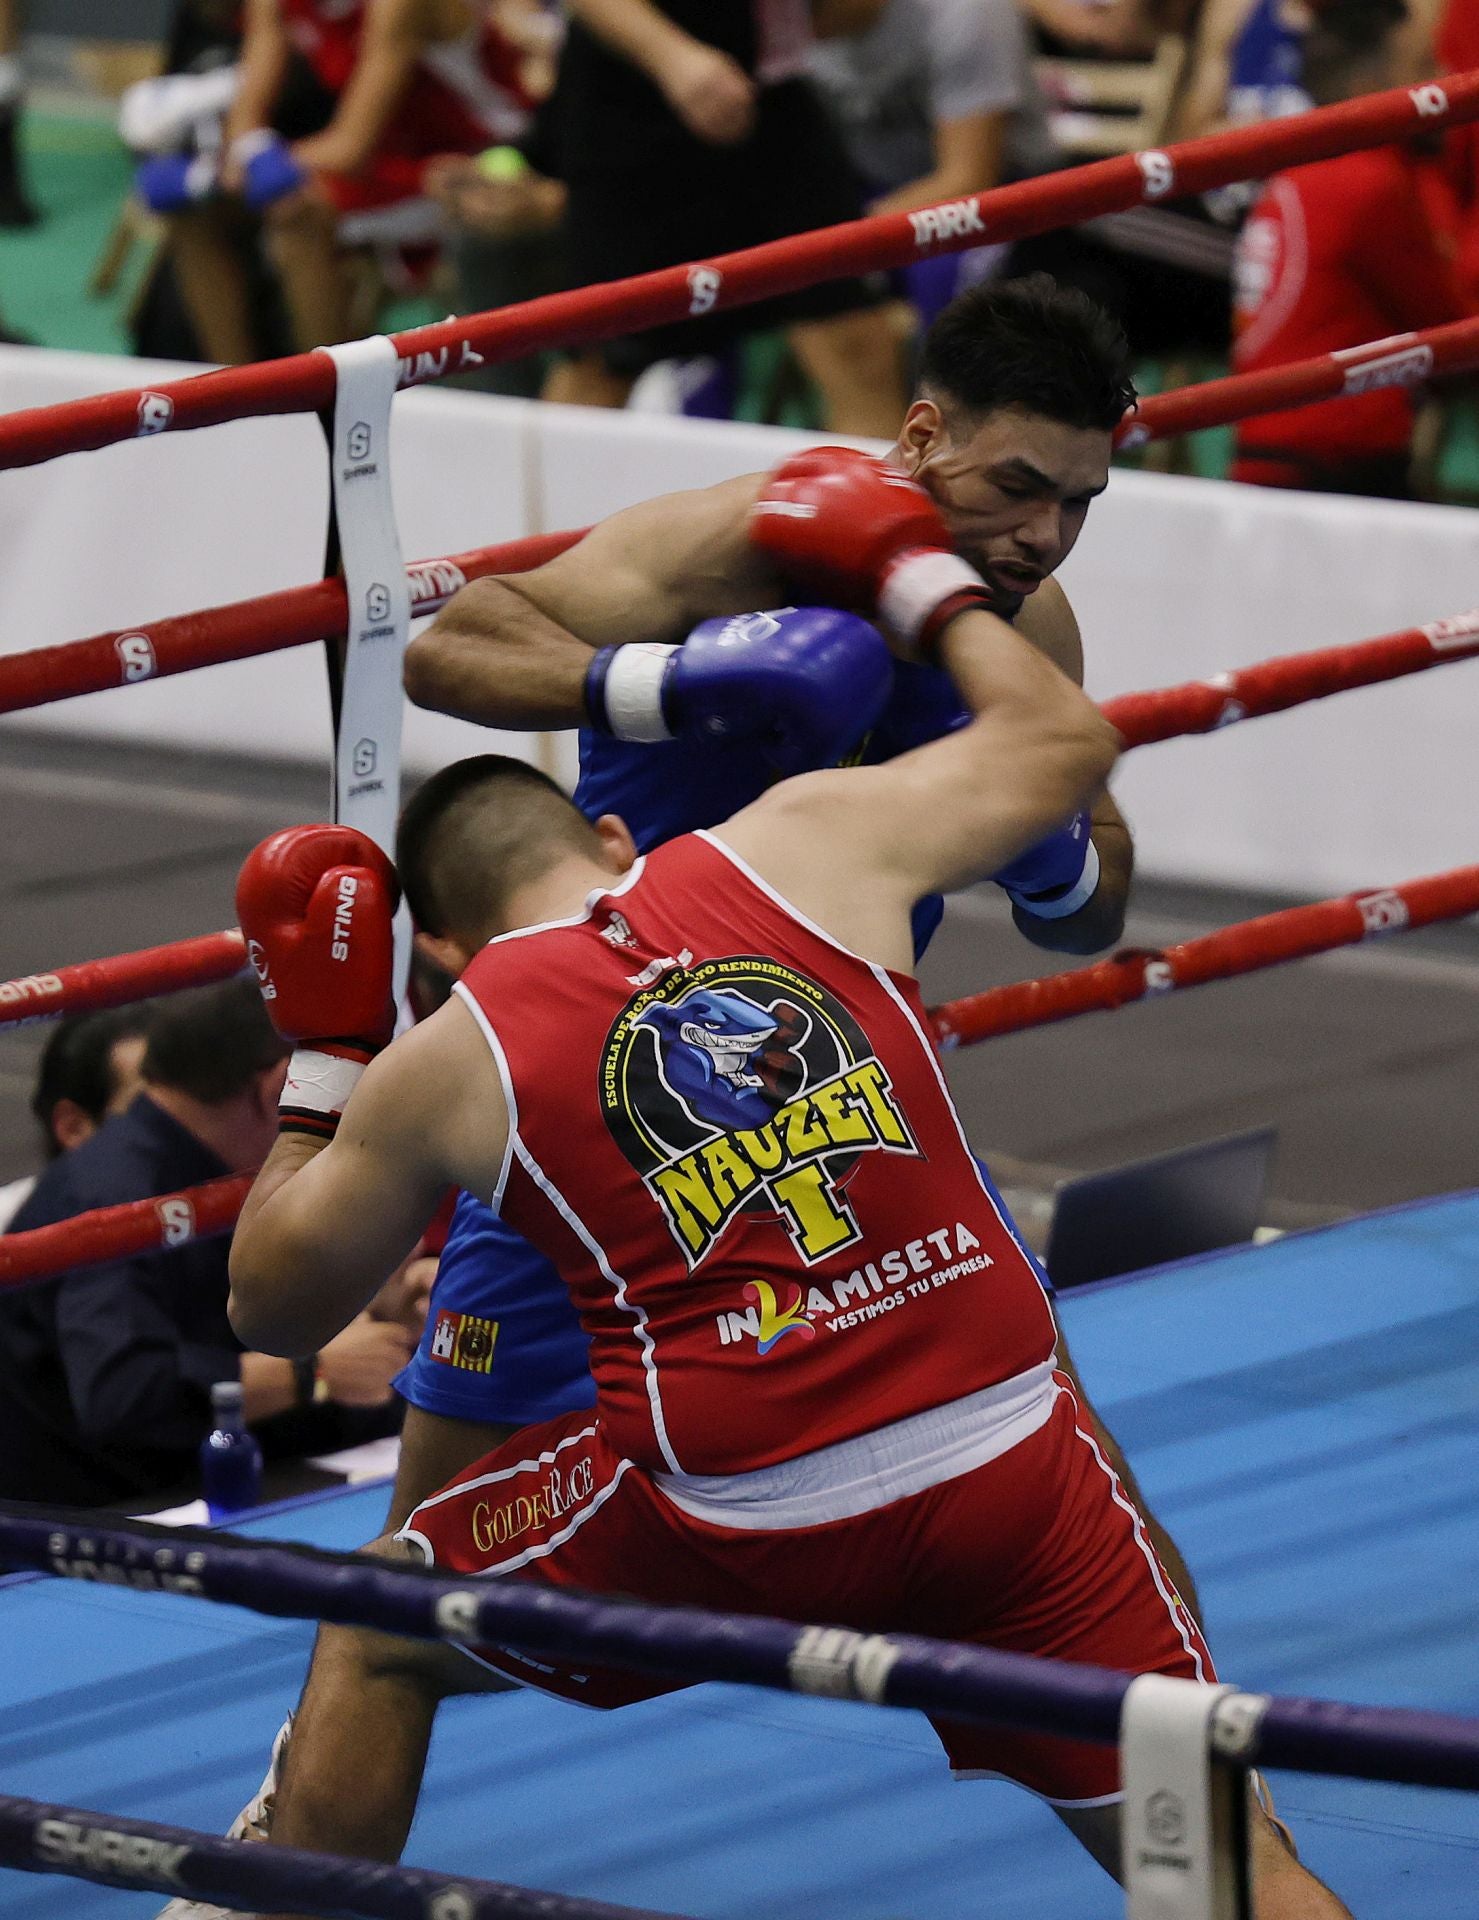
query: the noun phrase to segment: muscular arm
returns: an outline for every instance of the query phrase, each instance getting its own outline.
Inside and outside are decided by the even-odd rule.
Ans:
[[[719,835],[799,908],[856,951],[907,971],[913,963],[906,913],[915,900],[930,892],[947,892],[996,872],[1101,790],[1117,753],[1117,737],[1086,697],[1045,655],[992,613],[974,608],[955,617],[944,634],[941,655],[974,719],[962,728],[881,766],[815,773],[784,782],[723,826]]]
[[[325,1145],[293,1133],[279,1139],[248,1197],[232,1245],[230,1316],[240,1339],[263,1352],[295,1355],[317,1350],[349,1323],[412,1250],[447,1185],[461,1185],[486,1198],[497,1186],[507,1137],[507,1113],[496,1069],[467,1008],[456,999],[405,1035],[370,1065],[347,1104],[336,1136]]]
[[[1091,835],[1100,865],[1100,879],[1093,895],[1078,912],[1056,920],[1036,917],[1014,903],[1013,920],[1024,937],[1043,950],[1080,955],[1096,954],[1114,945],[1122,935],[1133,869],[1133,841],[1127,823],[1107,790],[1103,789],[1091,805]],[[1084,670],[1081,634],[1070,604],[1057,580],[1048,580],[1026,604],[1016,623],[1018,631],[1040,648],[1077,685],[1082,686]]]
[[[753,475],[703,490],[662,497],[611,516],[560,557],[526,574],[476,581],[460,591],[427,630],[411,641],[405,661],[405,686],[413,703],[483,724],[516,730],[569,728],[583,722],[583,683],[593,650],[612,644],[679,641],[694,624],[713,615],[747,611],[785,599],[774,572],[746,543],[746,516],[762,482]]]

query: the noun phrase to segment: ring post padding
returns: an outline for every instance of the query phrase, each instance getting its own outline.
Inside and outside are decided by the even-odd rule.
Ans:
[[[1211,1724],[1221,1702],[1237,1690],[1153,1673],[1136,1678],[1126,1692],[1120,1717],[1123,1793],[1123,1866],[1127,1920],[1251,1920],[1246,1866],[1246,1787],[1243,1769],[1213,1762]]]
[[[364,832],[393,859],[399,802],[403,694],[402,665],[409,634],[411,590],[401,551],[391,489],[390,446],[391,406],[398,386],[399,360],[394,343],[384,335],[321,350],[335,363],[336,383],[331,453],[333,499],[348,607],[348,630],[336,740],[333,799],[335,820]],[[399,1002],[408,974],[411,928],[404,903],[396,915],[394,995]]]

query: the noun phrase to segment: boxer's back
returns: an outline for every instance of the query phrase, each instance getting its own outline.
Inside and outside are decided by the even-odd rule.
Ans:
[[[718,1475],[774,1464],[1012,1378],[1050,1357],[1055,1331],[1039,1283],[980,1182],[940,1075],[914,984],[848,953],[791,912],[708,836],[689,835],[655,852],[575,922],[495,940],[459,985],[503,1059],[516,1126],[500,1202],[505,1219],[549,1255],[569,1283],[588,1329],[602,1415],[614,1445],[652,1469]]]

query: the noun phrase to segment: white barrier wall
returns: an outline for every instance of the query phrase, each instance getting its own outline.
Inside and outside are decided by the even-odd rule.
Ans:
[[[1479,521],[1466,510],[1277,493],[1169,477],[1117,473],[1062,574],[1084,630],[1090,689],[1100,696],[1194,678],[1277,654],[1371,637],[1479,604]],[[1155,746],[1127,757],[1115,788],[1135,828],[1144,873],[1320,894],[1383,883],[1475,859],[1472,742],[1479,730],[1479,662],[1361,691],[1208,738]],[[313,580],[319,574],[327,493],[322,443],[311,421],[265,421],[151,440],[0,477],[0,647],[31,647]],[[418,558],[591,520],[640,498],[764,468],[809,437],[788,431],[536,406],[460,393],[418,391],[396,401],[395,489],[406,558]],[[307,648],[59,705],[6,723],[306,757],[326,756],[328,724],[320,648]],[[179,371],[114,360],[0,349],[0,409],[164,378]],[[406,746],[413,765],[435,764],[490,736],[440,717],[409,713]]]

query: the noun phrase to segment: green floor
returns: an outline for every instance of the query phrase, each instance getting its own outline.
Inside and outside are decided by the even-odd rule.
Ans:
[[[46,216],[41,225],[27,232],[0,232],[0,325],[50,348],[121,354],[130,351],[128,313],[146,263],[147,247],[135,247],[114,290],[104,298],[89,292],[89,282],[114,230],[128,186],[131,165],[116,135],[111,112],[81,110],[71,113],[31,111],[24,123],[24,143],[32,194]],[[777,336],[758,336],[746,345],[738,417],[804,427],[819,426],[814,400]],[[1472,397],[1455,401],[1447,413],[1433,491],[1440,497],[1479,505],[1479,403]],[[1190,438],[1179,446],[1128,457],[1126,464],[1164,466],[1205,477],[1222,477],[1231,453],[1231,430],[1217,429]],[[382,315],[381,326],[393,331],[438,319],[444,309],[431,299],[401,300]],[[1137,370],[1141,392],[1151,394],[1166,384],[1167,368],[1148,362]],[[1210,378],[1219,370],[1211,365],[1195,368],[1195,378]]]

